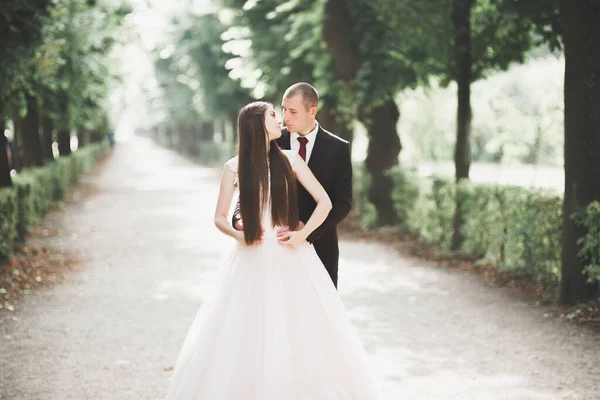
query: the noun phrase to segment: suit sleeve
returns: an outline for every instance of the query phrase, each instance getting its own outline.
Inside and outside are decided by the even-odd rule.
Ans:
[[[238,198],[238,200],[232,216],[232,226],[235,230],[235,225],[237,221],[241,219],[240,214],[240,203]]]
[[[349,144],[343,142],[343,148],[341,152],[335,168],[334,185],[333,191],[329,193],[331,200],[333,206],[325,221],[308,236],[307,241],[312,243],[329,230],[333,229],[347,216],[351,209],[352,205],[353,190],[352,181],[352,167]]]

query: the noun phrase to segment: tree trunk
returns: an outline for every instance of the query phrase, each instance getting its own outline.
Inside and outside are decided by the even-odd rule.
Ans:
[[[600,174],[600,53],[598,49],[600,45],[600,4],[594,0],[560,0],[560,9],[565,58],[565,86],[564,90],[565,108],[565,184],[563,210],[562,273],[560,296],[561,303],[571,305],[598,298],[600,293],[598,283],[587,283],[587,277],[583,272],[586,261],[578,256],[580,248],[578,242],[586,233],[585,229],[574,222],[571,217],[573,213],[582,209],[594,201],[600,201],[600,186],[597,181]]]
[[[93,131],[88,131],[88,136],[86,141],[86,145],[90,143],[99,143],[107,139],[108,134],[104,131],[96,130],[91,130]]]
[[[45,115],[42,119],[42,153],[44,161],[50,160],[54,160],[53,149],[53,134],[54,128],[52,119]]]
[[[197,134],[195,126],[191,125],[184,125],[183,129],[185,140],[185,146],[183,152],[187,155],[191,157],[196,157],[198,152],[197,151]]]
[[[454,156],[455,166],[455,176],[457,184],[461,179],[469,179],[469,172],[471,161],[471,151],[470,146],[471,124],[470,87],[472,79],[471,16],[471,11],[475,0],[453,0],[452,21],[454,28],[454,52],[456,68],[456,78],[458,89],[457,134]],[[462,229],[464,221],[464,206],[460,195],[457,191],[456,200],[456,207],[453,220],[453,236],[451,246],[452,250],[459,250],[464,240]]]
[[[67,156],[71,153],[71,149],[70,145],[71,139],[70,131],[67,129],[61,129],[58,133],[58,138],[57,138],[59,153],[60,156]]]
[[[369,190],[369,199],[374,205],[377,211],[377,223],[385,225],[392,225],[398,222],[391,195],[393,188],[393,180],[387,173],[390,168],[398,164],[398,157],[401,147],[396,127],[399,116],[398,108],[390,94],[389,99],[382,104],[367,111],[369,104],[361,104],[359,112],[361,121],[365,124],[368,132],[369,142],[365,164],[372,177],[371,186]],[[362,60],[358,44],[353,38],[352,28],[353,23],[349,10],[349,6],[345,0],[327,0],[324,7],[323,30],[323,38],[336,65],[337,74],[348,86],[351,91],[358,71],[362,64]]]
[[[369,142],[365,164],[366,168],[370,172],[372,181],[369,190],[369,201],[373,203],[377,211],[377,225],[394,225],[399,222],[392,198],[392,192],[394,184],[393,180],[388,173],[389,169],[398,164],[398,156],[401,149],[401,145],[396,126],[400,115],[396,104],[391,97],[383,104],[371,110],[366,115],[364,111],[359,113],[360,118],[367,128]]]
[[[236,112],[230,112],[229,116],[231,128],[232,128],[232,147],[236,147],[237,145],[238,137],[238,128],[237,124],[238,120],[238,113]]]
[[[222,120],[219,122],[221,134],[221,141],[225,143],[227,143],[228,142],[226,128],[226,124],[225,120]]]
[[[83,148],[89,145],[91,141],[92,135],[92,134],[89,130],[85,129],[78,129],[76,133],[78,140],[78,149]]]
[[[348,6],[345,0],[327,0],[324,7],[324,12],[322,33],[323,37],[336,65],[336,69],[341,79],[349,84],[356,76],[356,74],[362,63],[359,48],[356,42],[352,40],[352,20],[350,15]]]
[[[185,151],[188,156],[193,157],[197,157],[198,153],[197,148],[197,133],[194,125],[185,125],[186,142],[186,146]]]
[[[5,109],[5,103],[0,101],[0,187],[8,187],[12,185],[12,180],[10,174],[11,167],[11,163],[9,159],[9,148],[8,139],[4,133],[6,126],[5,121],[3,117]]]
[[[214,139],[214,124],[211,122],[202,122],[201,125],[201,140],[206,141],[213,141]]]
[[[22,137],[23,167],[28,168],[26,167],[43,166],[43,161],[42,148],[40,136],[40,125],[39,110],[36,98],[26,94],[27,110],[27,114],[23,120]]]
[[[12,119],[14,131],[14,136],[11,144],[12,148],[11,156],[14,170],[21,173],[23,166],[22,146],[23,140],[23,118],[18,115],[17,113],[13,113]]]
[[[8,143],[7,138],[4,133],[4,127],[2,123],[2,131],[0,134],[0,188],[4,187],[8,187],[12,185],[12,182],[10,174],[10,170],[11,170],[7,151]]]
[[[338,76],[345,82],[350,91],[354,90],[354,80],[362,64],[359,46],[352,38],[352,20],[346,0],[327,0],[324,7],[324,15],[322,25],[322,31],[323,39],[326,43],[328,50],[332,56]],[[352,121],[347,120],[337,112],[339,100],[331,95],[323,99],[328,106],[322,110],[319,116],[319,120],[325,128],[344,138],[352,143],[353,136]]]

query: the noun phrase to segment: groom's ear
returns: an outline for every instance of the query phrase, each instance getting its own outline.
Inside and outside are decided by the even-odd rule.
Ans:
[[[313,107],[310,107],[309,111],[310,115],[314,117],[314,115],[315,117],[318,111],[318,108],[315,106],[311,106]]]

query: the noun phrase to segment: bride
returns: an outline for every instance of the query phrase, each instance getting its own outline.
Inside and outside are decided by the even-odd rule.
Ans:
[[[378,397],[367,365],[366,356],[337,292],[321,261],[306,240],[307,236],[325,220],[332,206],[329,197],[303,160],[292,151],[282,151],[274,141],[282,134],[272,105],[264,102],[255,102],[243,107],[238,118],[238,156],[225,163],[214,220],[218,230],[238,241],[235,248],[221,268],[221,278],[214,295],[201,306],[184,342],[175,367],[167,399],[192,400],[370,400]],[[299,231],[298,209],[296,195],[296,179],[314,198],[318,205],[307,222]],[[228,219],[228,213],[234,196],[238,191],[244,231],[234,230]],[[282,226],[290,226],[286,241],[279,242],[275,232]]]

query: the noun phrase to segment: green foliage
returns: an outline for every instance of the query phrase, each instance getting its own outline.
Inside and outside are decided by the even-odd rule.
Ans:
[[[17,238],[18,208],[17,196],[16,191],[12,188],[2,188],[0,191],[0,263],[7,261],[12,250],[14,242]]]
[[[382,0],[375,3],[380,15],[394,15],[394,18],[388,18],[389,24],[388,28],[395,36],[389,38],[387,51],[400,57],[420,60],[423,68],[440,77],[443,85],[455,80],[457,71],[454,56],[454,36],[452,20],[452,0],[440,0],[417,2],[409,0]],[[525,52],[534,44],[530,34],[532,27],[530,23],[522,19],[520,13],[504,4],[507,0],[477,0],[471,11],[471,28],[472,64],[473,81],[484,78],[489,71],[500,69],[507,69],[512,62],[523,62]]]
[[[5,0],[0,3],[0,61],[0,108],[0,120],[4,121],[6,110],[3,106],[10,92],[13,81],[21,72],[24,62],[34,55],[35,50],[42,37],[42,31],[52,0]]]
[[[41,82],[42,87],[40,91],[48,97],[44,99],[46,105],[56,104],[51,110],[55,112],[57,127],[99,130],[106,129],[106,110],[110,84],[116,79],[111,73],[109,54],[113,46],[118,43],[123,32],[122,25],[125,17],[131,10],[128,6],[113,7],[104,2],[92,3],[86,0],[59,0],[56,5],[51,24],[48,28],[45,37],[47,62],[57,64],[55,78],[46,87],[45,80]]]
[[[231,113],[237,113],[250,99],[246,91],[240,87],[239,82],[229,78],[229,72],[225,67],[229,57],[223,50],[224,41],[222,36],[226,28],[219,20],[218,16],[214,14],[206,14],[201,16],[191,16],[189,24],[182,33],[176,52],[180,58],[189,55],[193,61],[191,78],[196,78],[199,84],[197,94],[202,94],[194,98],[195,107],[198,112],[205,120],[216,119],[227,119]]]
[[[243,86],[253,90],[253,97],[266,98],[278,101],[284,90],[293,83],[300,81],[317,83],[322,97],[331,91],[328,82],[332,76],[331,61],[321,37],[321,26],[323,2],[308,0],[267,0],[252,2],[241,0],[221,0],[222,4],[229,8],[229,28],[225,35],[228,41],[226,48],[232,53],[233,57],[230,63],[233,69],[232,73],[240,77]]]
[[[419,198],[419,192],[418,175],[400,167],[396,167],[388,171],[394,180],[394,189],[392,193],[392,197],[399,222],[399,227],[401,231],[410,231],[411,223],[411,216],[414,215],[414,210]]]
[[[19,61],[19,70],[12,74],[1,77],[9,80],[0,86],[0,102],[4,96],[10,99],[6,107],[12,109],[13,114],[26,114],[24,95],[30,95],[37,99],[41,107],[42,114],[52,118],[54,125],[63,130],[78,129],[108,131],[107,105],[110,86],[116,79],[111,73],[109,56],[112,48],[120,39],[124,18],[132,9],[128,6],[111,7],[103,1],[91,3],[85,0],[53,0],[48,15],[35,19],[38,40],[27,43],[31,48]],[[19,15],[19,10],[13,9],[8,12],[10,19]],[[11,54],[4,59],[12,59],[21,55],[11,49]],[[22,0],[18,3],[34,2]],[[45,1],[37,0],[41,4]]]
[[[534,35],[533,39],[535,44],[547,44],[551,50],[558,50],[562,48],[562,44],[559,7],[559,1],[555,0],[538,0],[534,1],[518,0],[505,0],[501,2],[499,10],[502,12],[513,12],[518,14],[523,23],[527,25]]]
[[[578,245],[581,246],[579,255],[585,262],[585,272],[588,276],[588,282],[600,282],[600,202],[591,202],[585,209],[578,212],[573,216],[574,220],[586,230],[586,234],[578,240]]]
[[[472,85],[473,118],[472,125],[472,156],[474,161],[506,163],[528,163],[540,165],[563,165],[564,122],[563,100],[564,58],[547,55],[531,60],[524,65],[515,66],[506,72],[502,72]],[[404,154],[414,159],[451,160],[453,156],[454,133],[456,105],[455,85],[443,89],[434,83],[430,88],[418,88],[414,90],[406,90],[399,95],[399,101],[404,111],[399,123],[399,130],[404,133]]]
[[[29,230],[40,222],[50,209],[61,199],[65,196],[68,187],[79,180],[83,174],[87,173],[107,151],[111,146],[106,142],[90,145],[43,167],[28,169],[13,178],[13,187],[0,190],[0,208],[6,212],[0,220],[0,237],[5,245],[0,246],[0,258],[9,256],[14,240],[24,241]]]
[[[352,121],[355,117],[358,104],[365,106],[363,112],[391,98],[397,89],[416,85],[418,77],[429,74],[425,68],[419,68],[421,59],[415,56],[418,52],[418,45],[404,37],[398,42],[398,36],[392,33],[389,14],[383,13],[371,2],[365,0],[349,2],[352,37],[358,48],[362,62],[359,70],[349,86],[338,78],[338,67],[333,61],[322,35],[322,25],[326,23],[323,13],[325,1],[297,0],[269,0],[249,3],[244,0],[221,0],[224,5],[231,8],[231,28],[225,33],[228,40],[227,47],[234,57],[230,62],[233,75],[241,77],[243,86],[254,89],[254,96],[278,99],[288,86],[299,81],[314,83],[324,101],[323,107],[331,108],[333,113],[345,121]],[[409,51],[404,47],[397,49],[406,42],[410,47]],[[396,41],[394,51],[390,44],[392,40]]]
[[[368,190],[371,184],[371,179],[370,175],[362,163],[353,165],[353,187],[354,191],[353,202],[353,208],[358,211],[361,221],[361,225],[365,228],[371,228],[376,226],[377,218],[376,210],[373,204],[368,199]]]
[[[453,232],[453,220],[457,199],[461,200],[464,218],[463,233],[465,238],[461,252],[477,257],[480,263],[487,263],[540,283],[548,287],[554,287],[559,282],[562,215],[562,199],[544,191],[507,186],[474,184],[464,179],[457,185],[453,180],[437,177],[418,177],[411,172],[398,168],[392,172],[396,185],[394,196],[399,213],[403,213],[403,223],[398,227],[401,231],[414,233],[425,244],[434,246],[444,251],[449,251]],[[355,169],[355,196],[359,211],[367,226],[372,217],[367,202],[365,180],[361,167]],[[597,232],[591,236],[589,249],[597,250],[598,236]]]
[[[426,18],[430,21],[440,16],[439,7],[432,8],[422,7],[424,2],[399,1],[395,0],[373,2],[365,0],[349,2],[352,19],[353,40],[359,45],[362,64],[356,78],[356,85],[359,89],[358,96],[358,103],[375,106],[387,100],[399,90],[425,82],[432,71],[430,67],[430,56],[418,38],[417,32],[423,32],[423,22]],[[418,15],[420,11],[428,14]],[[433,31],[427,33],[433,35]]]
[[[460,182],[466,189],[462,192],[464,201],[463,205],[466,212],[465,224],[462,226],[465,237],[463,248],[466,253],[473,254],[483,260],[499,263],[505,262],[503,244],[508,239],[506,221],[506,198],[513,192],[500,186],[486,185],[473,185],[467,182]]]
[[[50,168],[45,167],[40,167],[26,170],[13,179],[13,185],[17,193],[18,203],[18,222],[17,226],[18,240],[23,241],[26,236],[28,228],[35,226],[45,215],[52,204],[53,196],[53,191]]]
[[[219,20],[218,16],[212,13],[200,15],[189,13],[173,21],[172,28],[173,34],[172,41],[167,48],[155,53],[155,71],[161,90],[154,102],[156,119],[152,122],[156,125],[175,126],[179,129],[191,126],[202,121],[212,122],[218,120],[228,120],[232,114],[236,115],[240,108],[251,100],[247,91],[241,88],[240,83],[230,78],[226,66],[229,56],[222,50],[224,43],[222,36],[226,28]]]
[[[466,219],[464,229],[465,239],[463,250],[480,258],[482,262],[488,262],[549,286],[556,284],[559,275],[562,216],[562,199],[544,191],[507,186],[493,185],[477,185],[469,184],[470,189],[464,192]]]
[[[509,264],[513,264],[517,270],[523,271],[526,276],[548,286],[557,284],[559,278],[561,261],[560,257],[561,247],[562,217],[562,198],[540,191],[527,191],[524,201],[520,207],[514,211],[510,220],[514,228],[514,234],[509,230],[513,243],[507,241],[514,246],[514,253],[508,248],[509,254],[515,254],[513,261],[507,260]]]
[[[71,183],[73,179],[71,176],[71,159],[68,157],[61,157],[49,166],[50,170],[50,177],[54,189],[53,192],[52,199],[56,201],[62,199],[66,194],[67,190]]]
[[[445,249],[449,249],[451,241],[453,229],[452,224],[453,217],[456,206],[456,187],[451,180],[440,177],[435,177],[431,183],[431,189],[428,196],[433,207],[428,214],[429,222],[425,224],[426,230],[421,230],[420,234],[425,234],[424,238],[430,243],[434,243]]]

